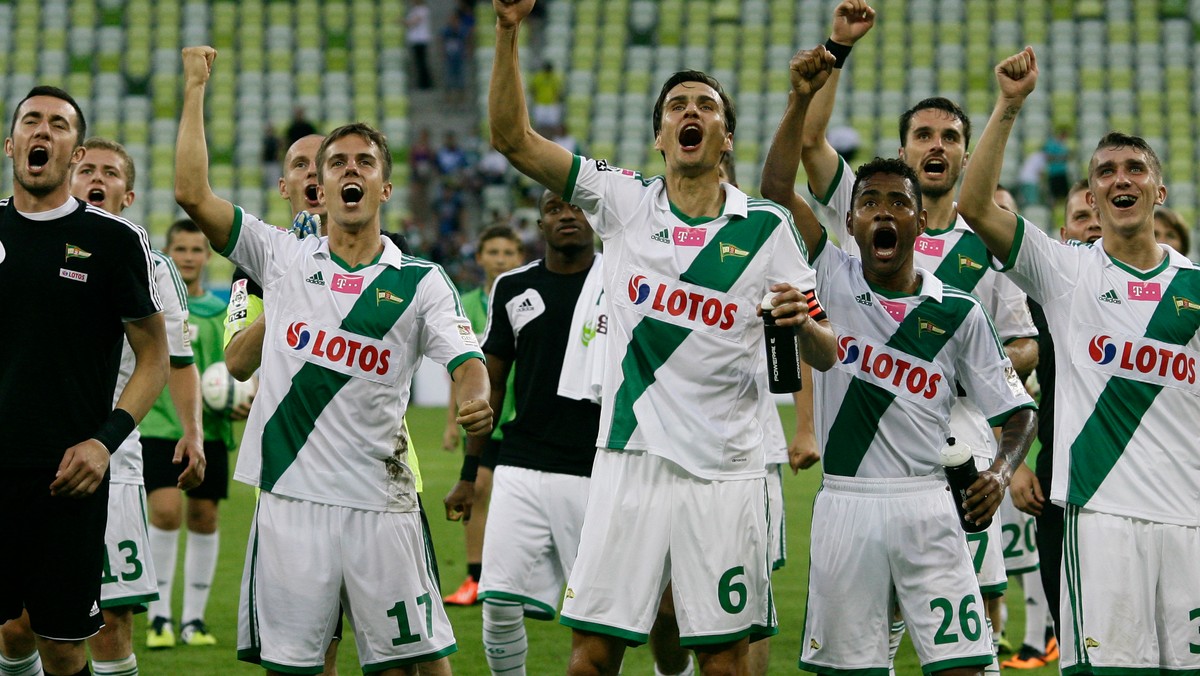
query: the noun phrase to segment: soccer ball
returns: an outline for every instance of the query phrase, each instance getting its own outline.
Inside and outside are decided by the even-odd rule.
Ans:
[[[230,375],[224,362],[218,361],[208,366],[202,374],[201,383],[202,397],[207,407],[214,411],[224,413],[228,412],[239,406],[250,402],[257,390],[257,375],[244,382],[237,380]]]

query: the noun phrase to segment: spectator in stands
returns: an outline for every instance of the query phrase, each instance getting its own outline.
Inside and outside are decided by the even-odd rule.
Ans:
[[[855,159],[861,147],[861,139],[859,134],[854,128],[842,125],[830,129],[827,135],[830,144],[840,156],[848,162],[852,163]]]
[[[1060,126],[1056,128],[1054,137],[1047,140],[1043,147],[1043,153],[1045,154],[1046,168],[1050,198],[1054,207],[1067,198],[1071,183],[1069,172],[1070,151],[1067,142],[1069,130],[1066,126]]]
[[[437,151],[436,158],[437,170],[443,178],[456,177],[469,168],[466,152],[459,146],[456,135],[453,131],[446,131],[443,144]]]
[[[432,38],[432,29],[430,9],[423,0],[413,0],[405,18],[406,30],[406,41],[409,47],[415,70],[417,89],[426,90],[433,88],[433,81],[428,62],[428,48]]]
[[[542,69],[531,78],[530,88],[533,100],[533,122],[535,127],[540,130],[546,130],[560,125],[563,119],[562,100],[564,85],[563,78],[555,69],[553,63],[548,60],[543,62]]]
[[[319,133],[314,123],[307,119],[305,109],[300,106],[296,106],[293,111],[293,118],[285,132],[287,143],[287,147],[291,147],[296,141],[307,136]]]
[[[1045,152],[1039,150],[1029,154],[1021,164],[1018,174],[1018,195],[1020,199],[1020,208],[1027,209],[1031,206],[1044,204],[1044,196],[1042,183],[1047,164]]]
[[[465,101],[466,81],[465,67],[470,31],[462,22],[461,16],[457,12],[451,14],[446,25],[441,32],[442,51],[444,60],[444,79],[448,102],[455,105],[460,105]]]
[[[554,132],[551,140],[567,149],[571,153],[578,155],[584,155],[582,147],[578,141],[569,131],[565,122],[558,126]]]
[[[274,186],[282,175],[282,169],[280,161],[280,155],[281,145],[279,135],[273,125],[268,122],[264,131],[263,144],[263,158],[265,187]]]
[[[1189,229],[1179,214],[1170,208],[1163,206],[1157,206],[1154,212],[1154,233],[1157,243],[1168,245],[1184,256],[1188,256],[1191,248],[1191,239]]]

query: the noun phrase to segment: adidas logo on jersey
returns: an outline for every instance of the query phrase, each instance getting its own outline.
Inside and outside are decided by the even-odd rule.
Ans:
[[[873,303],[869,293],[863,293],[855,297],[855,301],[859,304],[869,307],[873,307]]]
[[[1097,298],[1103,302],[1114,304],[1122,304],[1122,302],[1117,294],[1116,295],[1115,289],[1111,289]]]
[[[308,282],[306,283],[313,284],[319,286],[325,286],[325,282],[321,271],[318,271],[304,281]]]
[[[662,230],[652,235],[651,239],[658,242],[670,244],[671,242],[670,233],[669,235],[668,229],[664,228]]]
[[[516,309],[517,312],[533,311],[536,308],[529,298],[527,298],[522,302],[520,303]]]

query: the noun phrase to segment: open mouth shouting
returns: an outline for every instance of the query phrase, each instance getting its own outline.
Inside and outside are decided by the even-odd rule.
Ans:
[[[314,183],[305,186],[303,193],[307,206],[311,208],[316,207],[320,205],[318,197],[318,186]]]
[[[686,152],[697,150],[703,140],[703,128],[697,123],[692,122],[684,125],[680,130],[678,134],[678,141],[682,150]]]
[[[872,246],[874,257],[879,260],[890,260],[895,257],[897,252],[898,238],[898,233],[895,227],[890,224],[881,224],[874,232],[872,236]]]
[[[90,204],[97,207],[103,207],[106,194],[102,188],[91,188],[87,193],[86,201]]]
[[[50,158],[48,147],[40,146],[33,146],[29,151],[27,159],[27,167],[30,173],[35,174],[40,174],[48,163]]]
[[[341,189],[340,193],[342,200],[346,206],[351,207],[357,206],[364,196],[364,191],[361,185],[354,183],[347,183]]]
[[[1121,194],[1113,197],[1110,201],[1115,208],[1123,211],[1131,208],[1135,206],[1138,200],[1138,196],[1130,194]]]
[[[944,177],[948,169],[948,165],[945,159],[941,158],[931,158],[922,167],[923,172],[931,177],[938,178]]]

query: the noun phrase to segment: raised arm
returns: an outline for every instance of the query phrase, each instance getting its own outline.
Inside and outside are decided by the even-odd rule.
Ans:
[[[1001,171],[1005,148],[1015,120],[1026,98],[1035,89],[1038,72],[1035,56],[1032,47],[1027,48],[1002,61],[994,70],[1001,90],[994,109],[966,168],[957,206],[959,213],[983,241],[993,255],[1002,260],[1008,260],[1016,234],[1017,216],[995,204],[994,195]]]
[[[822,45],[814,49],[799,51],[790,62],[791,89],[787,107],[769,149],[763,170],[760,189],[763,196],[782,205],[791,211],[796,226],[809,252],[816,252],[824,230],[803,197],[795,193],[794,187],[802,150],[800,139],[807,112],[815,94],[826,84],[834,70],[835,57]]]
[[[824,199],[833,187],[833,183],[841,165],[841,158],[825,137],[832,114],[842,65],[852,46],[872,28],[875,18],[875,10],[869,6],[865,0],[844,0],[835,7],[830,39],[831,47],[842,54],[825,87],[813,97],[809,113],[804,119],[800,140],[801,144],[801,157],[808,177],[809,185],[815,195]]]
[[[212,47],[185,47],[181,53],[185,77],[182,110],[178,133],[175,167],[175,197],[177,202],[203,231],[215,249],[224,252],[229,241],[235,212],[232,204],[213,193],[209,181],[208,164],[209,160],[204,129],[204,101],[206,84],[211,73],[211,67],[217,53]]]
[[[521,23],[535,4],[535,0],[492,0],[497,15],[495,56],[489,92],[489,119],[492,145],[506,157],[517,170],[554,192],[561,195],[566,187],[573,163],[573,155],[561,146],[543,137],[531,128],[518,62],[518,36]]]

